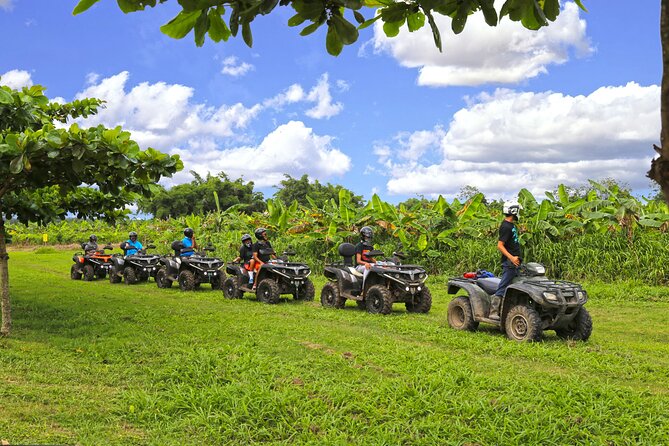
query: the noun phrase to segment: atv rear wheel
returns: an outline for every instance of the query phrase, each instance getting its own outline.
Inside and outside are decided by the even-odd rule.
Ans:
[[[505,330],[508,338],[520,342],[536,342],[541,340],[542,334],[541,320],[539,314],[533,308],[522,305],[516,305],[509,310],[505,320]]]
[[[97,269],[96,276],[99,279],[105,279],[107,274],[106,269],[105,269],[101,267]]]
[[[125,283],[128,285],[136,284],[138,281],[137,275],[135,271],[132,267],[129,266],[124,268],[123,273]]]
[[[374,314],[387,314],[391,313],[393,301],[390,291],[382,285],[375,285],[370,287],[365,297],[366,307],[368,312]]]
[[[112,266],[111,270],[110,268],[109,279],[110,283],[113,284],[120,283],[121,279],[121,278],[118,274],[118,269],[114,266]]]
[[[95,276],[95,270],[93,266],[89,264],[83,266],[83,280],[86,281],[93,281]]]
[[[256,294],[259,301],[270,304],[274,304],[278,303],[280,298],[280,294],[279,287],[276,281],[272,279],[264,279],[257,285],[257,289]]]
[[[432,303],[432,297],[429,289],[424,286],[419,293],[414,296],[414,302],[406,302],[405,305],[408,312],[415,313],[427,313],[430,311]]]
[[[240,278],[235,276],[233,277],[229,277],[224,281],[223,286],[223,293],[226,298],[231,299],[237,299],[243,297],[243,292],[240,288]]]
[[[299,287],[296,293],[293,293],[294,300],[313,301],[315,296],[315,288],[312,281],[310,279],[306,279]]]
[[[479,324],[478,322],[474,320],[471,304],[469,298],[465,296],[461,296],[453,299],[448,306],[447,317],[449,326],[457,330],[473,331],[477,329]]]
[[[191,291],[195,289],[195,276],[191,271],[185,270],[179,273],[178,280],[181,291]]]
[[[587,310],[582,307],[578,313],[567,327],[555,329],[557,336],[563,339],[567,339],[585,341],[589,338],[592,332],[592,319]]]
[[[165,267],[161,267],[157,272],[155,277],[156,283],[159,288],[171,288],[172,284],[172,279],[171,281],[168,277],[167,270]]]
[[[71,268],[71,279],[74,280],[80,280],[82,277],[82,272],[78,265],[77,264],[73,264]]]
[[[339,288],[335,282],[329,282],[322,288],[321,295],[321,303],[323,307],[337,308],[340,309],[345,307],[346,302],[346,298],[341,296],[340,293]]]

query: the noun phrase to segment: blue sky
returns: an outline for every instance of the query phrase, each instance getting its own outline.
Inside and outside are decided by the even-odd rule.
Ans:
[[[85,13],[75,17],[70,14],[77,1],[0,0],[0,37],[2,44],[0,83],[14,86],[45,84],[49,96],[67,101],[89,95],[107,100],[107,108],[87,123],[124,126],[142,146],[182,155],[186,169],[164,183],[169,185],[190,181],[189,169],[202,174],[224,171],[231,177],[253,180],[268,197],[285,173],[343,185],[368,198],[374,192],[394,203],[416,195],[455,197],[464,185],[476,186],[490,198],[511,197],[523,186],[538,194],[559,184],[580,185],[588,179],[614,177],[644,194],[651,183],[644,177],[659,136],[659,84],[661,77],[661,52],[659,40],[659,0],[631,8],[629,2],[586,0],[587,14],[567,2],[556,23],[536,33],[505,20],[494,30],[484,25],[482,15],[473,16],[462,35],[452,36],[448,20],[439,21],[445,50],[440,54],[433,44],[429,28],[387,40],[377,27],[361,31],[360,40],[335,58],[325,53],[325,28],[305,38],[286,24],[293,10],[284,6],[253,22],[254,46],[248,49],[241,39],[196,48],[191,35],[175,41],[158,30],[178,12],[176,0],[147,11],[124,15],[112,0],[103,0]]]

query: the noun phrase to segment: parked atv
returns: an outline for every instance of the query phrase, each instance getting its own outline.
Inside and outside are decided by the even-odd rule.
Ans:
[[[226,298],[242,298],[245,292],[255,293],[259,301],[271,304],[278,303],[281,295],[292,294],[295,300],[313,301],[315,294],[315,289],[313,283],[308,277],[311,273],[310,267],[302,263],[289,262],[287,258],[295,253],[291,251],[285,251],[279,259],[273,259],[263,264],[255,277],[256,290],[252,289],[249,279],[248,271],[240,264],[230,263],[226,265],[226,271],[230,276],[224,281],[223,291]],[[275,254],[273,249],[259,251],[264,255],[271,255]]]
[[[123,277],[126,284],[135,284],[141,281],[146,281],[151,277],[155,277],[157,272],[160,267],[160,256],[146,253],[146,249],[154,249],[155,245],[149,245],[144,249],[133,255],[125,255],[129,248],[127,242],[122,242],[120,246],[124,253],[123,256],[113,256],[111,259],[112,266],[109,272],[109,279],[111,284],[119,283]]]
[[[104,279],[111,268],[111,254],[105,254],[105,250],[112,250],[113,246],[105,245],[102,250],[98,250],[93,254],[85,254],[85,252],[78,252],[74,254],[72,258],[74,262],[71,268],[71,279],[76,280],[83,279],[85,281],[91,281],[95,278]],[[86,243],[81,243],[82,250],[85,250]]]
[[[215,249],[211,246],[207,246],[200,252],[196,252],[191,248],[184,248],[181,241],[174,241],[171,246],[174,251],[174,256],[162,257],[160,260],[161,266],[156,273],[155,279],[156,283],[159,288],[171,288],[173,281],[178,281],[181,291],[191,291],[200,286],[201,283],[210,283],[212,288],[216,290],[220,289],[225,275],[222,269],[224,263],[221,259],[207,256],[207,252],[213,252]],[[195,253],[188,257],[180,255],[189,252]]]
[[[343,263],[338,263],[327,265],[324,270],[324,274],[329,281],[323,288],[321,292],[321,302],[324,307],[344,308],[347,299],[354,300],[359,307],[366,308],[369,313],[389,314],[392,310],[393,303],[404,301],[407,311],[417,313],[428,313],[431,307],[432,301],[430,290],[425,284],[428,275],[423,267],[415,265],[403,265],[399,262],[404,256],[400,253],[393,253],[394,261],[379,261],[371,266],[363,287],[363,273],[357,271],[354,265],[355,245],[348,243],[342,243],[337,250],[343,258]],[[372,257],[382,257],[384,253],[374,249],[368,255]]]
[[[560,338],[586,341],[592,333],[592,320],[584,305],[588,299],[586,291],[577,283],[546,278],[544,266],[538,263],[527,263],[520,266],[519,274],[510,284],[501,300],[500,319],[493,319],[489,317],[491,307],[490,302],[498,286],[501,279],[496,277],[474,278],[453,278],[448,281],[448,294],[455,294],[462,290],[468,294],[455,297],[448,305],[448,322],[451,327],[460,330],[476,330],[480,322],[496,325],[506,332],[509,339],[522,342],[540,341],[544,330],[554,330]]]

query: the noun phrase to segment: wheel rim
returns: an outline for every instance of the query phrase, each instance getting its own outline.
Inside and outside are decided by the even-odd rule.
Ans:
[[[371,308],[375,311],[373,312],[378,312],[380,309],[382,302],[382,298],[375,293],[374,294],[371,298]]]
[[[270,291],[268,286],[262,286],[261,290],[260,291],[261,299],[264,300],[268,300],[270,295]]]
[[[226,294],[228,297],[232,297],[234,290],[234,288],[232,284],[228,282],[226,288],[225,287],[226,293]]]
[[[521,315],[515,315],[512,319],[510,324],[511,330],[515,338],[523,338],[527,335],[528,329],[528,322],[526,318]]]
[[[461,327],[464,323],[465,316],[464,315],[464,311],[460,306],[456,306],[458,307],[453,308],[449,314],[451,318],[451,323],[457,327]]]
[[[334,305],[334,293],[331,291],[333,290],[327,290],[325,293],[324,299],[326,304],[330,306]]]

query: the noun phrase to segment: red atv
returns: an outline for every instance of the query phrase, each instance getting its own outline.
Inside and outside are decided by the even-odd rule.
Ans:
[[[83,279],[85,281],[91,281],[95,278],[104,279],[112,266],[111,260],[112,254],[105,254],[105,250],[110,250],[114,248],[109,245],[105,245],[102,250],[98,250],[91,254],[86,254],[82,252],[75,253],[73,256],[74,263],[71,268],[71,279],[76,280]],[[81,243],[82,249],[85,249],[85,243]]]

